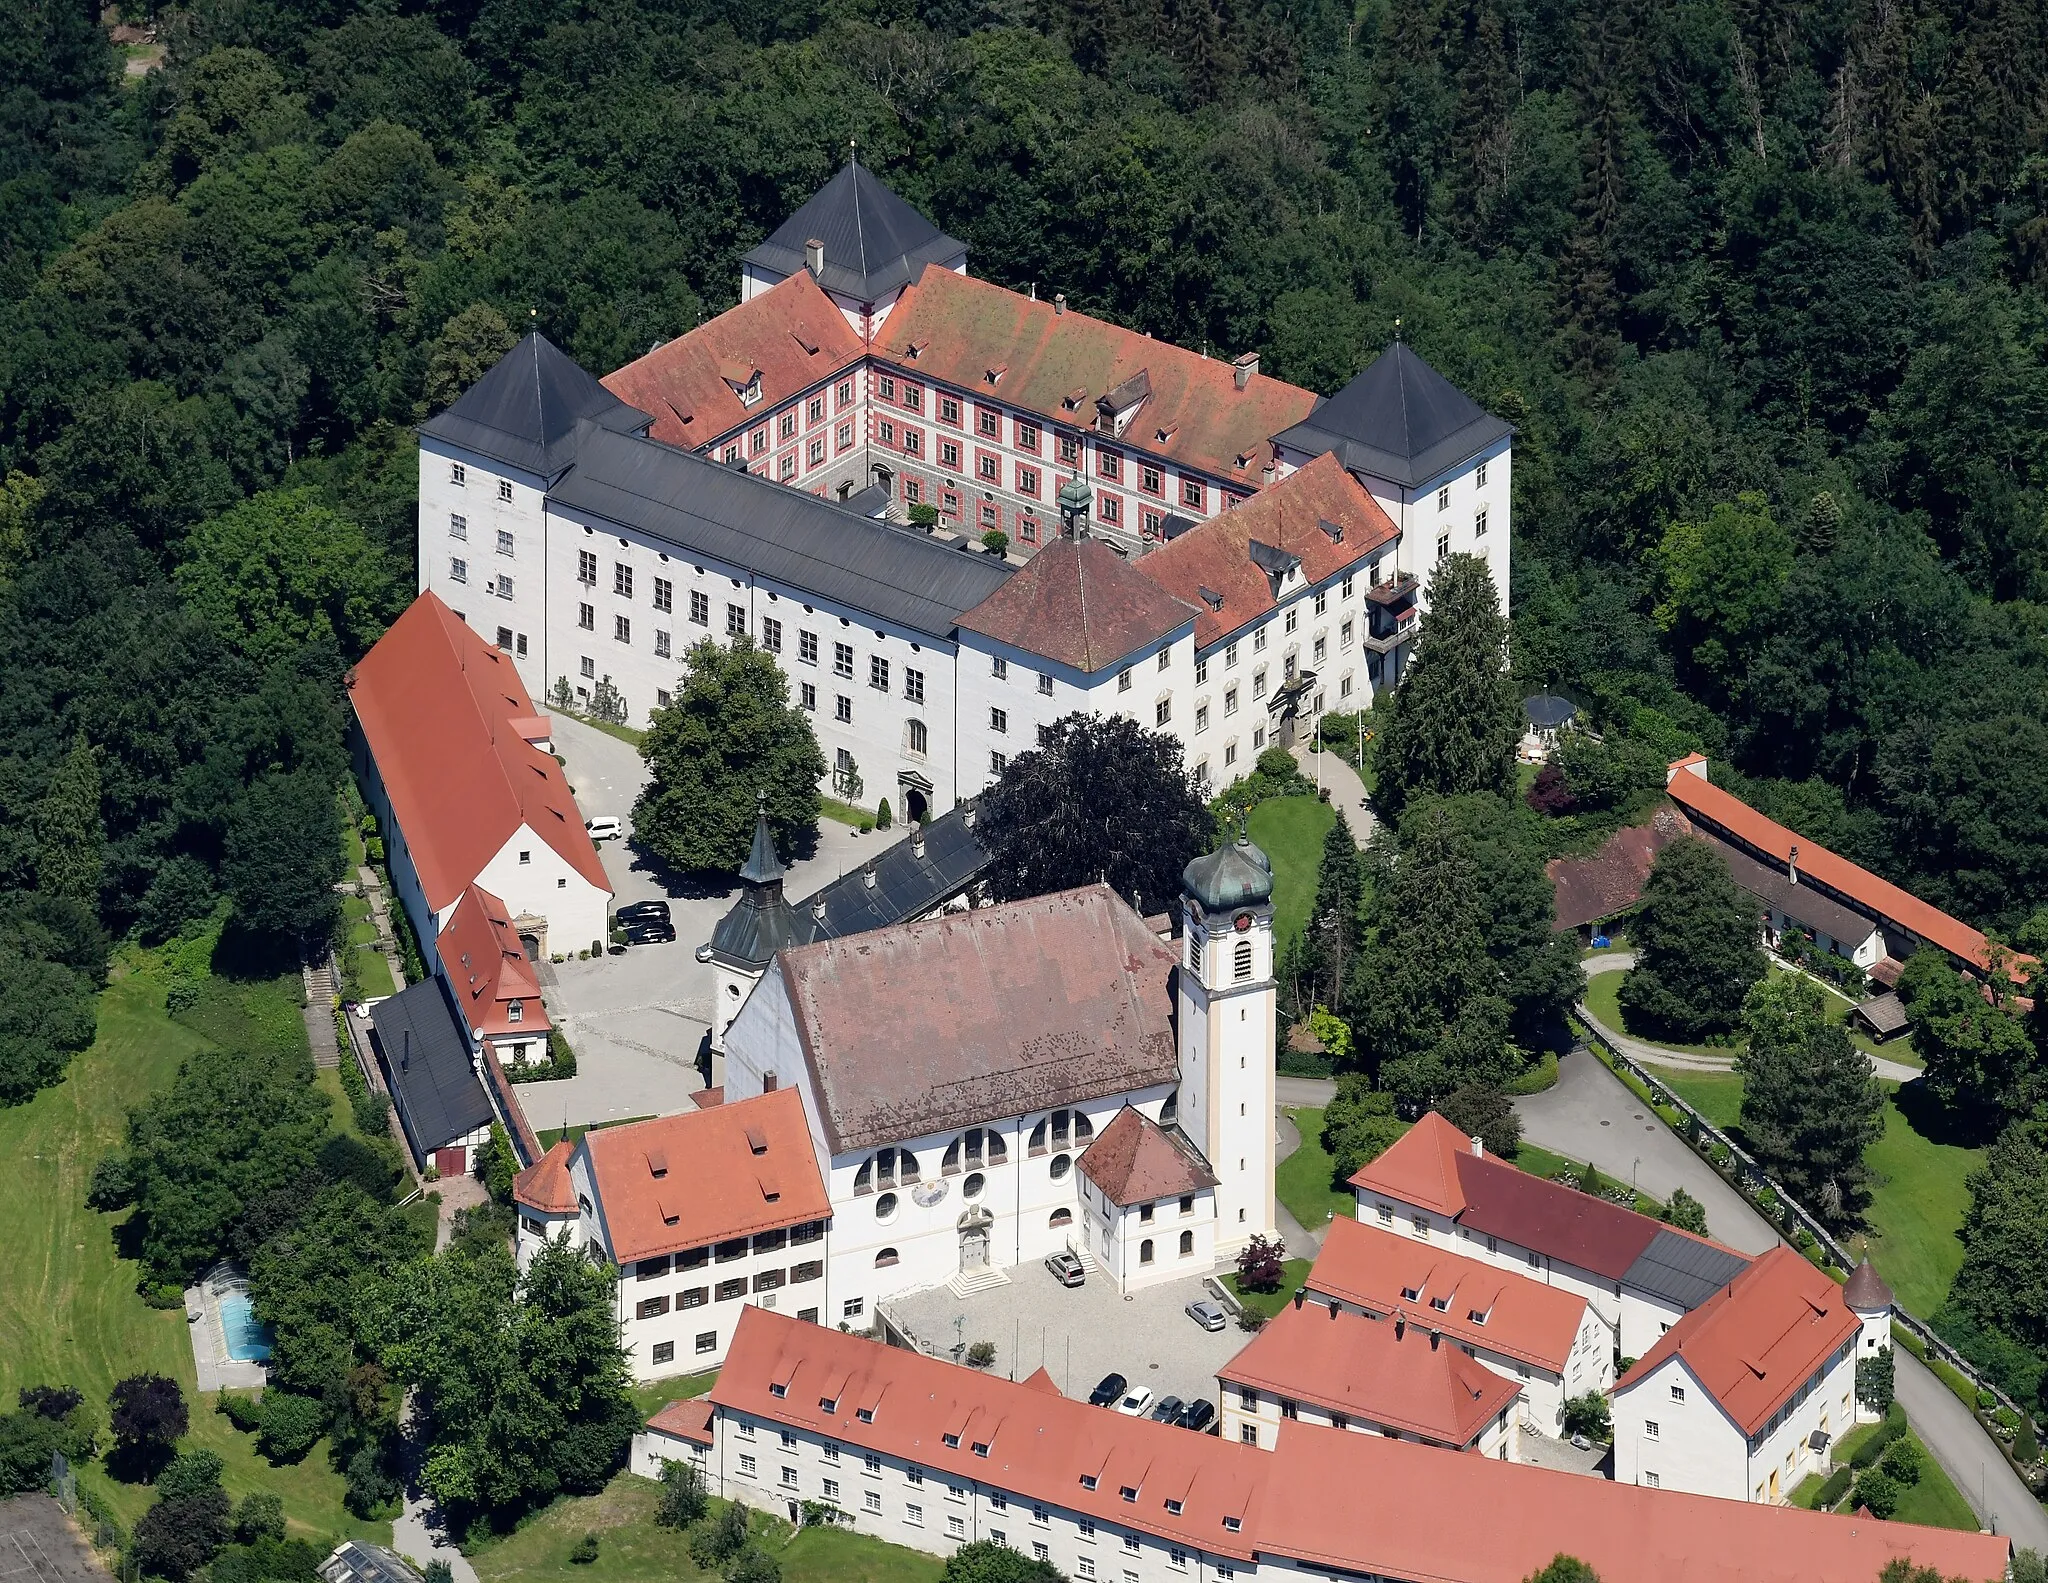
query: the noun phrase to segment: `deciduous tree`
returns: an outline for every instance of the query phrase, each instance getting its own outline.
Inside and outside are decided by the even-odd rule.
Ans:
[[[1643,904],[1629,931],[1638,955],[1619,992],[1620,1003],[1636,1030],[1688,1040],[1733,1029],[1741,1013],[1745,996],[1766,970],[1756,906],[1735,884],[1720,857],[1702,838],[1684,836],[1665,845],[1656,856],[1643,892]]]
[[[1800,975],[1774,972],[1758,982],[1743,1001],[1743,1023],[1749,1043],[1736,1065],[1745,1078],[1740,1124],[1758,1161],[1807,1208],[1837,1227],[1852,1224],[1869,1201],[1873,1178],[1862,1157],[1884,1132],[1884,1097],[1864,1056],[1840,1024],[1827,1022],[1821,990]]]

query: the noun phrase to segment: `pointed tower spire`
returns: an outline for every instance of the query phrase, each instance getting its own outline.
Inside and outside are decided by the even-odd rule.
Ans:
[[[787,873],[777,854],[765,812],[765,791],[757,792],[757,821],[749,858],[738,877],[748,885],[762,886],[779,883]]]

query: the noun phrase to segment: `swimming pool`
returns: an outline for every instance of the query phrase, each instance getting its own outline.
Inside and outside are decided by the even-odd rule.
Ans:
[[[245,1291],[231,1291],[218,1298],[218,1306],[229,1359],[239,1362],[266,1362],[272,1351],[272,1333],[270,1327],[255,1318],[249,1296]]]

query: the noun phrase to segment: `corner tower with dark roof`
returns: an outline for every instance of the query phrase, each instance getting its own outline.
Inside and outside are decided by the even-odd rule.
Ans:
[[[777,853],[764,810],[759,811],[749,858],[739,874],[741,894],[717,925],[704,952],[714,968],[714,1011],[709,1032],[712,1056],[711,1087],[723,1084],[724,1033],[778,950],[804,941],[798,918],[782,887],[787,872]]]
[[[1275,1048],[1277,1003],[1271,864],[1243,832],[1214,851],[1190,861],[1183,875],[1183,933],[1177,991],[1180,1082],[1177,1111],[1182,1130],[1202,1152],[1216,1175],[1216,1253],[1227,1258],[1256,1234],[1271,1235],[1275,1226],[1274,1179]]]

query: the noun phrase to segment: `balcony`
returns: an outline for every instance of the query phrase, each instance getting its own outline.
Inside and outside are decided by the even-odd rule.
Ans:
[[[1396,608],[1413,597],[1419,587],[1419,579],[1411,573],[1400,573],[1388,582],[1370,586],[1365,591],[1365,598],[1371,604],[1391,609]]]
[[[1376,610],[1363,638],[1363,646],[1370,651],[1382,654],[1388,653],[1416,635],[1421,625],[1419,614],[1412,607],[1398,617],[1386,617]]]

